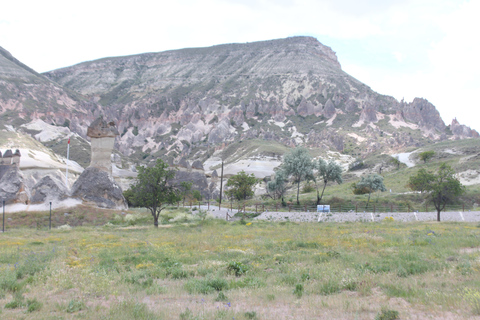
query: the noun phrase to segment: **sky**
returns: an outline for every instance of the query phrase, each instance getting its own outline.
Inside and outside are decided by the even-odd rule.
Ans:
[[[274,39],[303,35],[312,36],[335,51],[343,70],[380,93],[410,102],[416,97],[425,98],[435,105],[447,125],[456,117],[459,122],[480,131],[480,100],[476,97],[480,90],[480,18],[480,0],[201,0],[152,1],[93,0],[15,0],[2,3],[0,13],[0,45],[20,61],[39,72],[43,72],[99,58],[194,47],[201,47],[227,43],[240,43]]]

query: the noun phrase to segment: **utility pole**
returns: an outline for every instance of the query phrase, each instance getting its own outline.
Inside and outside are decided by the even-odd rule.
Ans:
[[[222,159],[221,172],[221,181],[220,190],[219,203],[219,207],[221,207],[223,186],[223,174],[224,164]]]
[[[67,152],[66,169],[66,185],[67,189],[69,189],[68,178],[68,167],[69,155],[70,139],[69,137],[67,147]]]

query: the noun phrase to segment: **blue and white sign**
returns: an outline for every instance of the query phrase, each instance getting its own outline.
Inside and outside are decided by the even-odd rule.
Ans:
[[[317,212],[330,212],[330,205],[317,205]]]

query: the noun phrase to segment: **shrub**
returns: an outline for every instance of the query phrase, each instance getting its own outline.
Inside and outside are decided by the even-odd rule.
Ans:
[[[229,263],[227,267],[227,271],[233,273],[238,277],[243,275],[247,273],[248,271],[248,266],[240,262],[234,261],[233,261]]]
[[[215,300],[215,301],[220,302],[229,300],[228,299],[228,298],[221,290],[218,294],[218,295]]]
[[[71,300],[68,305],[66,309],[66,312],[69,313],[74,313],[82,310],[85,309],[85,305],[83,302],[75,300]]]
[[[35,298],[33,299],[28,299],[27,302],[27,312],[31,313],[32,312],[40,310],[43,305],[41,302],[40,302]]]
[[[382,308],[381,312],[375,317],[375,320],[392,320],[399,319],[399,312],[394,310],[389,310],[385,308]]]
[[[304,288],[302,284],[297,284],[293,292],[293,293],[297,298],[301,298],[303,296]]]
[[[216,291],[220,291],[224,290],[228,288],[228,283],[225,279],[219,278],[211,278],[209,279],[192,279],[188,281],[185,285],[185,289],[191,294],[199,293],[203,294],[207,294],[212,293]]]
[[[340,292],[340,287],[338,282],[334,280],[330,279],[326,282],[323,282],[320,286],[320,294],[325,295],[331,295]]]

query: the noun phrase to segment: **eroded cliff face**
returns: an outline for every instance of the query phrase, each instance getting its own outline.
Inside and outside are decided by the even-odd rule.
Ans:
[[[293,37],[284,39],[241,44],[229,44],[203,48],[194,48],[103,59],[87,62],[39,75],[3,52],[0,56],[0,70],[8,79],[0,83],[0,90],[15,92],[0,96],[0,106],[4,115],[8,108],[16,110],[18,121],[27,122],[31,119],[41,118],[50,123],[69,125],[71,130],[85,137],[88,124],[100,115],[115,120],[120,134],[115,145],[124,155],[145,161],[158,156],[173,158],[177,163],[181,157],[205,160],[216,150],[249,139],[277,142],[288,147],[304,144],[317,148],[339,151],[355,156],[362,156],[372,152],[388,152],[410,146],[420,146],[436,140],[479,136],[474,129],[453,125],[448,129],[433,105],[423,98],[409,103],[375,93],[369,87],[343,72],[333,50],[310,37]]]
[[[16,59],[7,51],[0,46],[0,127],[6,124],[17,126],[40,118],[51,124],[62,125],[68,125],[73,131],[85,134],[86,126],[94,117],[94,112],[98,113],[102,111],[97,105],[79,94],[69,90],[51,81],[44,76],[36,72]]]

